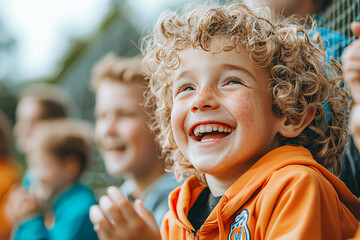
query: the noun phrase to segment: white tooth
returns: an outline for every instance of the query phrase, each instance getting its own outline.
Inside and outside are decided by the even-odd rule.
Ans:
[[[209,126],[206,127],[206,132],[212,132],[212,128]]]
[[[228,129],[228,132],[231,133],[232,131],[232,129]]]
[[[226,128],[224,128],[224,132],[227,133],[228,129]]]
[[[194,129],[194,135],[197,135],[198,134],[198,130],[196,129]]]
[[[203,139],[205,140],[201,140],[201,142],[213,141],[215,139]]]
[[[215,125],[213,128],[213,131],[217,131],[217,127]]]
[[[218,131],[221,132],[223,132],[223,127],[219,127]]]
[[[204,133],[205,132],[205,128],[204,127],[200,127],[200,133]]]

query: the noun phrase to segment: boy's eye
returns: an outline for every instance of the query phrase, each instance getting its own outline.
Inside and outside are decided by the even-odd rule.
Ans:
[[[123,111],[125,112],[120,112],[118,113],[118,117],[126,118],[129,117],[133,117],[137,115],[135,112],[127,112]]]
[[[239,82],[232,80],[228,82],[227,85],[230,85],[239,83]]]
[[[187,87],[182,90],[185,91],[189,91],[194,90],[194,88],[190,86],[187,86]]]
[[[192,86],[194,85],[188,84],[186,84],[180,87],[179,88],[177,92],[177,94],[178,94],[185,91],[192,91],[196,89]]]
[[[224,86],[228,85],[232,85],[237,84],[245,85],[240,79],[236,78],[232,78],[234,77],[230,78],[229,78],[225,81]]]

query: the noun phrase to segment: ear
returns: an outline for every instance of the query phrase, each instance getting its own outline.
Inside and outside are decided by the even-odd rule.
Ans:
[[[316,111],[316,107],[310,107],[307,112],[306,114],[296,121],[290,120],[288,118],[284,118],[282,125],[279,130],[279,133],[283,136],[287,138],[292,138],[296,137],[301,134],[302,131],[311,123],[315,116]]]
[[[76,156],[68,155],[65,160],[66,166],[66,170],[70,179],[73,180],[77,179],[80,174],[80,163]]]

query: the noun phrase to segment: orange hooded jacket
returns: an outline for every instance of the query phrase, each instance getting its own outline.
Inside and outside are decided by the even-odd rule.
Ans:
[[[360,201],[346,187],[343,182],[315,161],[309,151],[302,147],[284,146],[270,152],[263,157],[236,181],[231,186],[225,193],[199,230],[195,234],[193,227],[187,219],[189,210],[205,186],[201,185],[196,177],[191,177],[185,181],[183,185],[172,192],[169,199],[170,210],[165,216],[162,223],[161,232],[163,240],[198,239],[225,239],[230,240],[271,239],[345,239],[354,236],[359,225],[360,213]]]

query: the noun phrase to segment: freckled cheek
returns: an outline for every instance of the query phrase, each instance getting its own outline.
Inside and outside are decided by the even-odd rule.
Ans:
[[[256,103],[252,97],[247,95],[246,95],[239,96],[234,96],[230,99],[232,107],[232,113],[237,120],[237,121],[241,123],[243,128],[249,129],[253,125],[256,120],[255,116],[256,106],[257,108]]]
[[[173,106],[171,114],[171,126],[176,143],[178,140],[182,140],[186,138],[186,134],[184,128],[184,123],[186,116],[184,107],[182,103],[177,103],[173,105]]]
[[[176,108],[186,108],[188,104],[189,100],[188,99],[178,98],[175,100],[173,100],[173,109]]]

